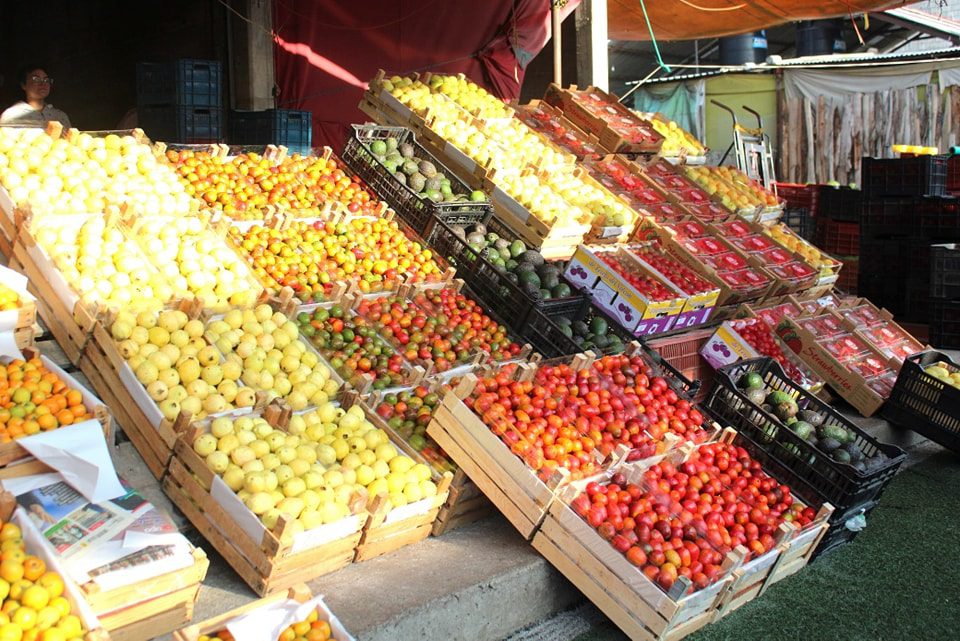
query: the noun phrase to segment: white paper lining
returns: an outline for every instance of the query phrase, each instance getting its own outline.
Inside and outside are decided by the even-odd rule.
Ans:
[[[384,519],[383,523],[388,524],[427,513],[431,509],[433,502],[433,497],[428,497],[415,502],[392,509]]]
[[[277,639],[288,626],[303,620],[314,610],[318,610],[321,618],[329,621],[334,641],[355,641],[325,604],[322,596],[317,596],[301,604],[291,599],[275,602],[238,617],[226,624],[226,628],[236,641],[263,641],[267,639]]]

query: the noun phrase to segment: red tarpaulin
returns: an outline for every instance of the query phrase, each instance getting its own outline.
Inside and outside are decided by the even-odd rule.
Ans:
[[[518,98],[526,64],[540,51],[550,37],[550,4],[548,0],[516,0],[512,2],[468,2],[464,0],[332,0],[308,3],[291,0],[274,0],[275,50],[279,108],[310,110],[313,115],[315,145],[328,144],[339,150],[351,124],[369,119],[357,109],[366,83],[382,68],[390,75],[416,71],[461,72],[505,100]],[[579,1],[571,0],[564,9],[565,15],[574,9]]]
[[[917,0],[653,0],[644,0],[655,37],[659,40],[685,40],[745,33],[796,20],[819,19],[856,14],[910,4]],[[639,0],[608,0],[608,25],[610,39],[623,40],[650,40],[650,34],[642,12]]]

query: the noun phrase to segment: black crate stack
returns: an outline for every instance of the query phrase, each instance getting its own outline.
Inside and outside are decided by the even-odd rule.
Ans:
[[[887,308],[902,320],[919,323],[933,323],[936,305],[931,297],[931,245],[960,239],[960,201],[947,193],[947,156],[924,155],[891,159],[863,158],[863,180],[864,196],[860,224],[860,269],[858,293],[876,304]]]
[[[231,110],[229,124],[229,144],[234,145],[267,145],[272,144],[286,146],[290,153],[310,154],[312,150],[312,112],[308,111],[284,109],[272,109],[263,111],[247,111]]]
[[[930,296],[930,304],[931,308],[929,338],[931,344],[937,348],[960,349],[960,242],[931,245]]]
[[[218,143],[222,141],[223,108],[222,95],[222,67],[219,61],[187,59],[164,63],[137,63],[137,96],[138,124],[151,139],[168,143],[197,144]]]
[[[814,244],[830,255],[843,262],[843,266],[836,286],[845,293],[852,294],[858,293],[858,276],[860,269],[860,229],[859,224],[863,206],[863,196],[862,191],[848,187],[821,185],[819,189]]]

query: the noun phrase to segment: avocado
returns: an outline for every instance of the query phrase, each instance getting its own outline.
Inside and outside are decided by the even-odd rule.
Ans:
[[[408,176],[418,173],[418,166],[416,162],[408,159],[409,160],[404,161],[401,167],[401,171]]]
[[[419,164],[419,171],[427,178],[433,178],[437,176],[437,171],[435,166],[431,162],[423,160]],[[438,183],[438,191],[439,189],[439,181]]]
[[[402,184],[407,184],[407,176],[400,171],[396,171],[393,175],[398,182]]]
[[[850,442],[843,445],[842,448],[845,451],[850,455],[851,461],[855,462],[863,459],[863,454],[858,445],[854,442]]]
[[[477,233],[482,235],[485,237],[488,232],[486,226],[482,223],[476,223],[471,226],[469,230],[472,233]]]
[[[470,201],[475,202],[483,202],[487,200],[486,194],[482,191],[478,190],[475,190],[470,193]]]
[[[533,285],[539,294],[540,285],[541,285],[539,276],[532,269],[530,270],[520,271],[518,275],[521,283],[525,285]]]
[[[742,376],[738,382],[738,386],[745,390],[754,389],[763,389],[764,385],[763,379],[757,372],[748,372]]]
[[[818,437],[823,438],[831,439],[835,440],[841,444],[848,442],[847,430],[841,426],[835,425],[822,425],[817,428]]]
[[[772,405],[776,406],[784,402],[793,402],[793,398],[788,394],[782,391],[777,390],[769,393],[767,397],[767,402]]]
[[[409,175],[407,183],[411,189],[419,193],[424,190],[425,184],[425,179],[423,175],[418,172]]]
[[[505,261],[505,266],[507,270],[512,272],[516,270],[519,264],[513,259],[511,258]]]
[[[796,435],[805,440],[809,438],[809,436],[815,432],[815,427],[806,421],[797,420],[789,427]]]
[[[470,232],[466,238],[468,243],[482,246],[486,245],[483,235],[476,232]]]
[[[386,142],[382,140],[375,140],[370,143],[370,151],[374,154],[378,156],[385,156],[388,151]]]
[[[561,324],[560,327],[562,333],[569,338],[573,338],[574,335],[571,326],[568,324]]]
[[[525,245],[522,240],[516,240],[510,245],[511,255],[519,261],[519,257],[523,255],[527,251]]]
[[[595,316],[589,323],[590,331],[597,335],[606,335],[608,329],[608,325],[605,319],[599,316]]]
[[[404,143],[398,146],[398,150],[402,157],[409,159],[413,158],[415,154],[415,148],[410,143]]]
[[[535,283],[530,281],[524,282],[521,279],[520,285],[521,289],[538,305],[543,300],[539,289]],[[530,273],[535,277],[537,276],[531,272]]]
[[[572,324],[572,320],[568,317],[564,316],[560,316],[554,320],[555,323],[562,326],[569,326]]]
[[[554,271],[548,271],[544,273],[538,273],[541,279],[542,286],[551,290],[559,285],[559,277]]]
[[[816,412],[811,410],[807,409],[800,411],[798,415],[800,419],[816,427],[822,424],[823,420],[823,416]]]
[[[762,405],[765,397],[764,391],[760,389],[753,388],[746,391],[746,395],[748,399],[753,403],[758,405]]]
[[[819,444],[820,449],[829,453],[841,447],[841,443],[835,439],[827,437],[820,439]]]
[[[837,448],[832,450],[830,454],[831,457],[838,462],[843,463],[851,463],[852,461],[851,455],[845,450],[841,448]]]
[[[487,241],[493,243],[494,247],[501,251],[506,250],[510,256],[507,257],[512,257],[512,253],[510,251],[510,243],[505,239],[497,237],[492,239],[490,237],[496,235],[491,233],[487,235]]]
[[[425,177],[425,189],[429,191],[436,191],[442,194],[442,186],[439,180],[436,176],[431,177],[422,171],[423,167],[421,162],[420,172],[419,173]]]
[[[572,326],[574,333],[580,336],[586,336],[590,333],[589,328],[587,324],[581,321],[576,321],[572,323]]]
[[[571,296],[572,292],[570,287],[565,283],[560,283],[553,288],[552,288],[551,292],[554,298],[565,298]]]
[[[610,342],[607,336],[599,334],[593,336],[592,341],[596,346],[602,350],[606,348]]]
[[[775,408],[775,413],[780,419],[785,421],[795,416],[797,412],[797,405],[791,400],[778,402]]]
[[[455,235],[462,239],[466,240],[466,232],[462,226],[453,226],[452,229]]]
[[[542,255],[538,251],[534,250],[526,250],[520,257],[521,261],[529,262],[535,266],[543,265],[544,261]]]
[[[506,279],[512,283],[516,285],[517,284],[519,284],[519,279],[516,273],[515,273],[508,271],[505,275]]]

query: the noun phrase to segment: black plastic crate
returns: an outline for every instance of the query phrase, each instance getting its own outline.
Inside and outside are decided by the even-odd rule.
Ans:
[[[230,143],[249,145],[272,144],[285,146],[292,153],[310,154],[312,149],[312,113],[308,111],[280,109],[261,111],[240,111],[232,110],[230,113],[228,138]]]
[[[802,238],[809,241],[814,240],[815,228],[815,219],[810,209],[806,208],[787,207],[784,211],[781,221]]]
[[[947,156],[924,155],[904,158],[884,159],[866,157],[862,158],[862,188],[872,197],[897,196],[942,196],[946,194]]]
[[[871,501],[864,505],[858,506],[839,516],[833,515],[829,521],[830,527],[819,543],[811,558],[811,562],[824,556],[838,549],[844,545],[852,541],[863,531],[857,528],[858,519],[866,519],[866,527],[869,527],[870,515],[877,506],[879,501]]]
[[[434,218],[433,225],[429,233],[433,250],[457,269],[457,276],[462,279],[485,307],[504,320],[506,326],[520,333],[535,304],[519,287],[506,278],[505,273],[499,270],[476,252],[444,222]]]
[[[386,168],[370,151],[368,145],[374,141],[393,137],[401,144],[410,144],[414,146],[417,156],[433,163],[439,174],[450,180],[454,193],[471,194],[471,189],[433,155],[417,143],[414,132],[402,127],[384,127],[373,125],[354,125],[354,133],[347,141],[341,157],[346,164],[374,191],[395,210],[398,216],[421,233],[431,225],[431,218],[435,216],[449,225],[468,225],[489,222],[493,209],[489,201],[481,202],[435,202],[422,198],[408,186],[395,179]]]
[[[222,139],[222,110],[218,108],[167,107],[145,107],[138,109],[138,117],[139,125],[152,140],[156,141],[194,144],[219,143]]]
[[[953,300],[930,298],[929,303],[929,339],[931,344],[937,348],[950,349],[960,349],[960,299]]]
[[[947,355],[936,351],[927,351],[908,357],[903,363],[895,385],[881,414],[893,423],[916,432],[960,454],[960,390],[925,372],[925,368],[940,362],[948,363],[952,371],[960,371],[960,366]]]
[[[583,322],[588,324],[595,318],[602,318],[607,324],[608,332],[620,337],[621,345],[625,346],[637,338],[623,328],[601,310],[593,305],[586,295],[569,299],[562,299],[559,305],[548,306],[552,301],[545,301],[543,306],[534,309],[523,328],[523,335],[540,353],[549,358],[575,354],[588,350],[609,354],[615,351],[609,348],[584,347],[573,338],[566,336],[561,326],[561,318],[567,319],[571,322]]]
[[[930,249],[930,295],[935,298],[954,299],[960,299],[960,244],[955,243],[932,245]]]
[[[209,60],[182,59],[173,62],[163,63],[138,63],[136,71],[138,109],[145,107],[170,106],[204,108],[222,108],[222,66],[219,61]]]
[[[859,221],[863,204],[863,191],[847,187],[834,187],[826,185],[821,185],[819,195],[817,209],[817,217],[840,221],[855,222]]]
[[[878,498],[900,467],[907,455],[900,448],[877,441],[818,398],[802,389],[786,376],[778,363],[769,357],[741,361],[718,370],[714,387],[705,404],[714,415],[752,441],[764,452],[762,463],[777,468],[782,474],[782,481],[794,487],[805,501],[818,506],[827,500],[841,513],[856,505]],[[795,399],[800,410],[811,409],[824,417],[823,425],[840,425],[856,435],[855,442],[866,458],[881,452],[886,460],[880,465],[861,472],[849,464],[838,462],[797,435],[778,419],[749,400],[736,384],[745,373],[757,373],[763,377],[767,389],[785,392]]]

